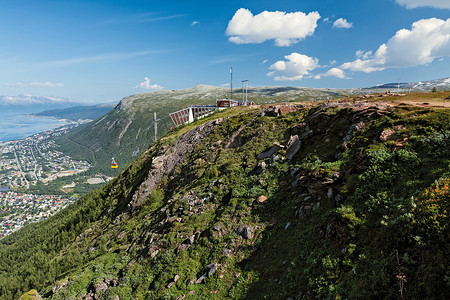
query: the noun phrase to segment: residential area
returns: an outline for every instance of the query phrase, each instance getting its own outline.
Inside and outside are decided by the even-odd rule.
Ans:
[[[0,165],[0,239],[29,223],[45,219],[54,214],[61,209],[74,202],[79,197],[75,196],[41,195],[30,194],[27,190],[39,183],[45,185],[58,178],[83,173],[92,166],[87,162],[75,160],[59,151],[57,144],[51,139],[67,129],[63,127],[36,134],[21,140],[5,142],[0,142],[0,152],[1,156]],[[85,181],[90,184],[88,180]]]
[[[53,136],[59,135],[64,128],[51,130],[36,134],[21,140],[0,143],[0,147],[2,155],[0,165],[0,186],[7,187],[14,189],[22,187],[28,188],[40,181],[44,183],[54,180],[59,177],[69,176],[83,172],[90,168],[90,164],[85,161],[77,161],[59,151],[58,146],[52,139]]]
[[[46,219],[68,205],[74,202],[77,198],[64,198],[60,196],[48,195],[40,195],[24,194],[11,191],[6,192],[0,192],[0,239],[5,236],[29,223],[35,222]]]

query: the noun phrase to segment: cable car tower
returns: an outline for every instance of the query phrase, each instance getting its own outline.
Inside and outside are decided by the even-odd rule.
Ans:
[[[113,169],[118,168],[118,165],[115,160],[113,156],[112,160],[111,165],[112,170]]]

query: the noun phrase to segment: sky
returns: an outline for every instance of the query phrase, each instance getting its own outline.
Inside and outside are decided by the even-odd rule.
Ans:
[[[64,97],[88,103],[117,101],[127,96],[148,91],[182,89],[201,84],[229,87],[231,66],[233,70],[233,86],[240,88],[242,80],[248,80],[248,86],[288,86],[322,88],[347,88],[368,87],[389,82],[413,82],[450,77],[450,0],[315,0],[203,1],[199,0],[183,1],[126,1],[16,0],[12,1],[0,0],[0,95],[14,96],[21,94]]]

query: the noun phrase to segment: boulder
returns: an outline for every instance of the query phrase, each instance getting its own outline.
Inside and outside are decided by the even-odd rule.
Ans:
[[[38,300],[42,299],[42,298],[38,292],[34,289],[31,290],[20,297],[19,300]]]
[[[253,237],[253,233],[254,231],[252,227],[250,226],[246,227],[245,226],[243,233],[243,237],[247,239],[251,239]]]
[[[297,111],[297,108],[294,106],[280,106],[278,109],[278,115],[282,115],[292,112]]]
[[[164,155],[162,156],[154,157],[152,161],[152,165],[153,169],[160,169],[163,165],[166,158]]]
[[[206,277],[207,274],[206,273],[204,274],[197,279],[196,282],[198,284],[202,283]]]
[[[266,168],[266,164],[263,160],[263,162],[261,162],[257,165],[256,172],[257,174],[261,174],[265,172]]]
[[[268,158],[270,157],[281,149],[282,148],[278,145],[273,145],[268,151],[260,153],[257,157],[258,160]]]
[[[105,282],[99,282],[95,284],[95,293],[103,292],[107,290],[109,287],[107,283]]]
[[[391,129],[387,128],[389,129],[384,129],[381,133],[379,139],[384,142],[385,141],[393,139],[395,135],[395,132]]]
[[[184,239],[183,244],[185,244],[192,245],[195,241],[195,234],[190,236],[185,240]]]
[[[244,232],[245,224],[241,224],[236,230],[236,232],[239,236],[240,235]]]
[[[208,277],[212,276],[216,271],[217,269],[217,263],[213,263],[207,266],[208,269],[209,267],[207,274]]]
[[[301,143],[298,137],[298,135],[293,135],[295,136],[291,136],[287,144],[286,157],[288,159],[292,159],[296,153],[300,150]]]
[[[285,226],[284,230],[288,229],[291,224],[291,222],[288,222]]]

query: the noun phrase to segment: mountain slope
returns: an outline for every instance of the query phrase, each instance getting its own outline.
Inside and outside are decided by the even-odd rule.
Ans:
[[[0,295],[5,299],[15,298],[34,287],[41,295],[55,299],[112,299],[116,297],[123,299],[179,299],[191,297],[202,299],[241,298],[261,299],[312,298],[400,298],[400,292],[408,298],[448,298],[449,257],[448,228],[450,153],[450,112],[404,105],[395,107],[382,102],[347,103],[253,109],[238,108],[225,111],[176,130],[156,143],[102,189],[87,195],[70,207],[44,222],[27,227],[0,241]]]
[[[157,112],[159,137],[167,132],[170,127],[174,126],[170,118],[169,114],[193,104],[215,104],[216,99],[228,98],[230,89],[204,85],[198,86],[182,90],[173,90],[152,92],[130,96],[123,99],[114,110],[93,122],[73,129],[67,134],[56,140],[61,146],[61,151],[77,159],[87,159],[95,166],[90,172],[94,173],[101,172],[105,174],[116,175],[118,171],[108,168],[113,156],[119,164],[119,171],[145,150],[154,140],[154,112]],[[280,87],[265,87],[263,88],[249,88],[248,93],[248,100],[258,103],[271,103],[285,101],[313,100],[322,97],[329,97],[334,98],[346,93],[327,89],[319,89]],[[235,89],[235,99],[241,99],[240,90]]]

